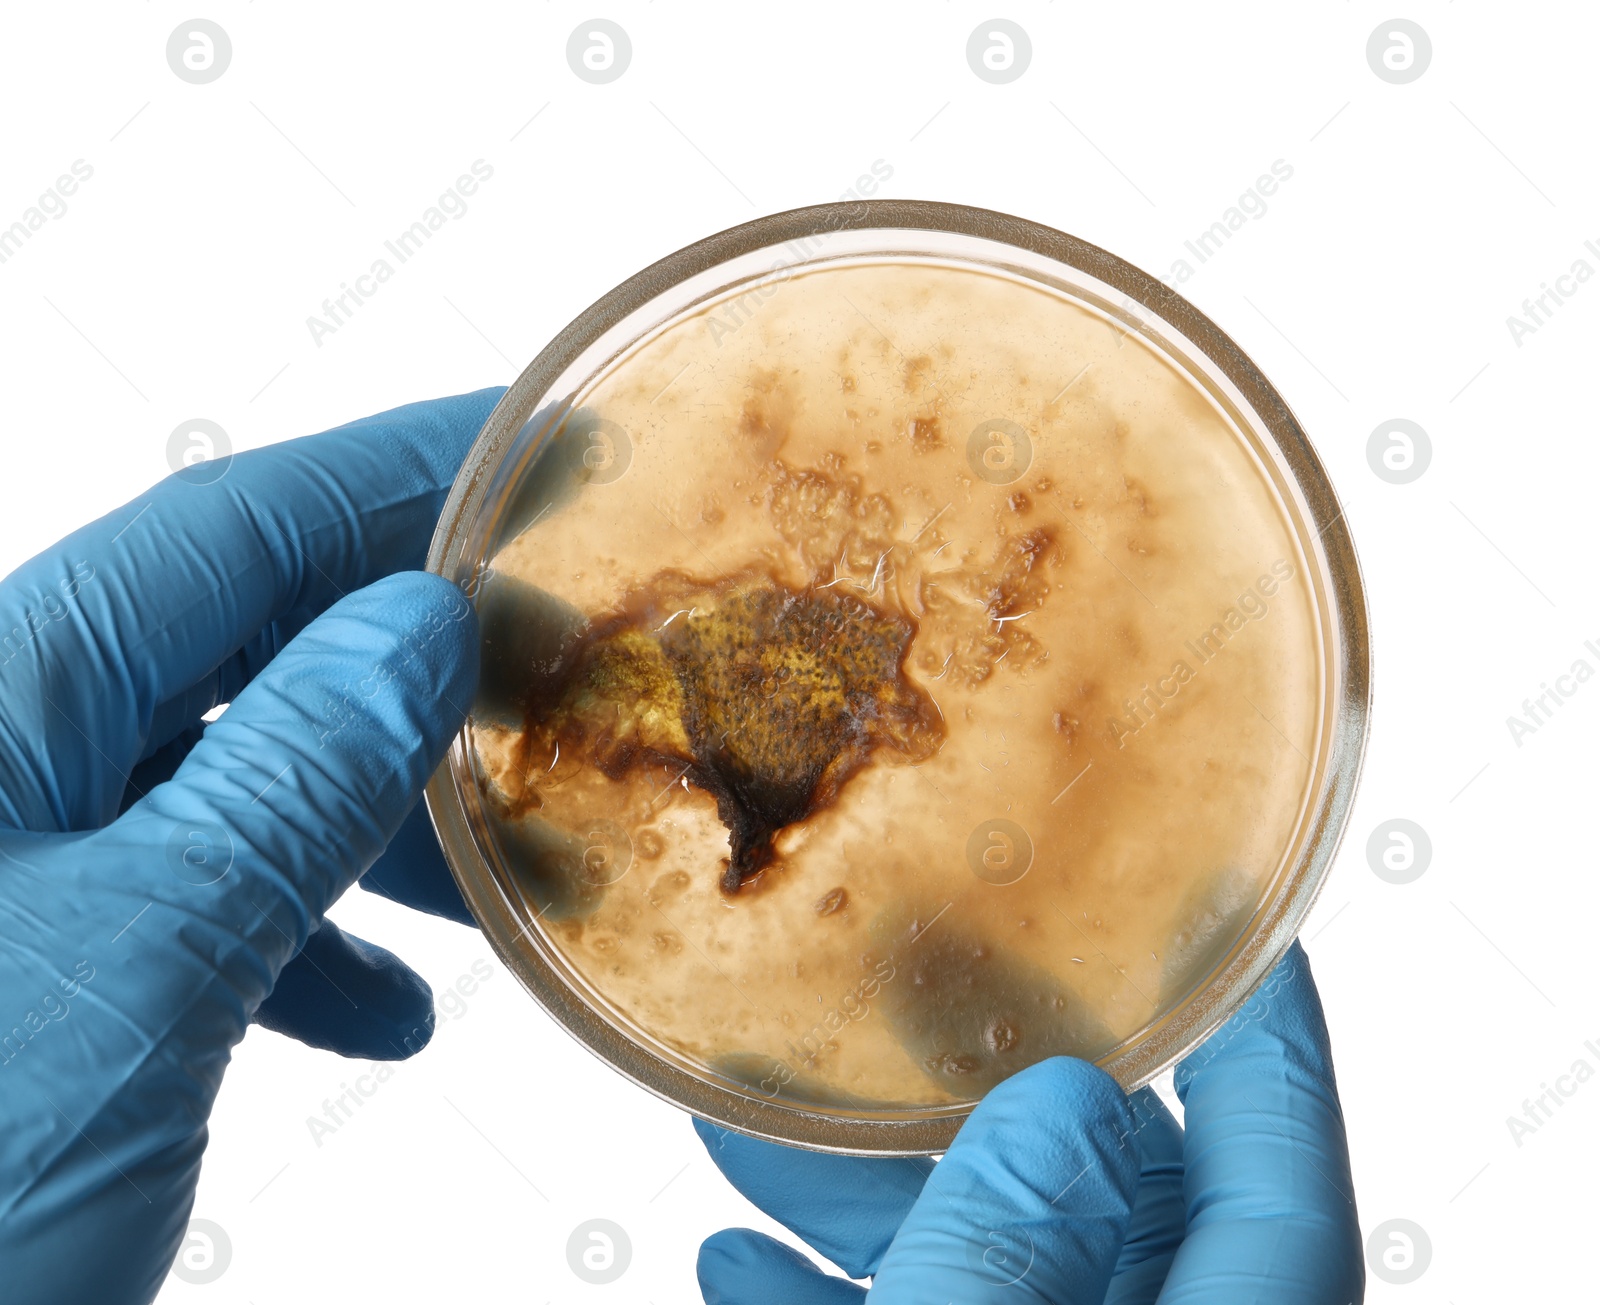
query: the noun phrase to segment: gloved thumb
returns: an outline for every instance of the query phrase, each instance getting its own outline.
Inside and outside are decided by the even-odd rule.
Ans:
[[[1000,1084],[980,1103],[930,1177],[885,1256],[868,1298],[870,1305],[956,1301],[966,1303],[1101,1302],[1107,1291],[1128,1227],[1140,1166],[1135,1117],[1122,1090],[1106,1073],[1083,1061],[1056,1057],[1037,1064]]]
[[[390,576],[343,599],[301,631],[241,693],[192,750],[171,780],[128,810],[113,828],[119,838],[161,844],[152,896],[251,942],[246,959],[267,973],[234,976],[256,995],[239,988],[249,1013],[338,896],[372,865],[404,820],[466,713],[476,678],[476,623],[471,606],[457,589],[438,577],[410,571]]]

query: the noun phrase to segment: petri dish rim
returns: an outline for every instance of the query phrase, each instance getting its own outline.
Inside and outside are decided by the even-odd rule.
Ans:
[[[1200,386],[1248,442],[1270,478],[1317,575],[1325,689],[1321,750],[1297,833],[1298,857],[1284,867],[1232,949],[1175,1008],[1097,1061],[1131,1091],[1185,1055],[1234,1014],[1287,951],[1322,887],[1344,831],[1364,757],[1371,703],[1370,630],[1359,562],[1342,508],[1302,425],[1263,373],[1219,327],[1170,287],[1117,256],[1061,231],[1003,213],[933,201],[865,200],[814,206],[766,216],[708,237],[663,258],[609,291],[565,327],[517,378],[488,418],[451,489],[429,550],[427,567],[474,595],[492,510],[538,445],[529,441],[530,420],[554,401],[566,412],[570,393],[557,390],[575,374],[590,378],[636,344],[704,302],[783,268],[809,270],[855,254],[958,259],[1052,285],[1134,334]],[[646,1090],[722,1127],[813,1149],[861,1155],[927,1154],[944,1150],[972,1107],[960,1104],[901,1114],[827,1113],[755,1097],[707,1080],[594,1007],[568,973],[531,940],[519,910],[483,855],[487,835],[461,792],[474,771],[469,732],[464,728],[426,789],[428,807],[453,875],[495,951],[540,1005],[593,1054]],[[928,246],[930,234],[984,250],[983,259]],[[750,270],[751,255],[799,249],[800,255]],[[645,322],[650,306],[666,301],[672,308]],[[896,230],[907,234],[902,250],[888,238]]]

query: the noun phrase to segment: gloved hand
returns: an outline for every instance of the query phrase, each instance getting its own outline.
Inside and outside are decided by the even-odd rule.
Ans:
[[[324,912],[353,881],[455,919],[468,920],[417,798],[468,708],[477,672],[475,617],[462,592],[418,571],[457,466],[501,391],[492,390],[399,409],[325,434],[236,456],[211,484],[216,465],[187,469],[33,559],[0,584],[0,1259],[0,1294],[9,1302],[146,1302],[155,1295],[185,1233],[212,1107],[228,1058],[252,1019],[313,1044],[368,1058],[401,1058],[427,1043],[434,1021],[429,987],[391,954],[338,931]],[[202,729],[202,714],[228,701],[226,712]]]
[[[1363,1298],[1364,1274],[1345,1134],[1322,1009],[1298,942],[1246,1007],[1178,1067],[1175,1084],[1186,1111],[1182,1130],[1150,1089],[1125,1097],[1110,1077],[1084,1062],[1060,1058],[1039,1063],[999,1085],[977,1106],[942,1161],[847,1158],[784,1148],[695,1122],[715,1163],[749,1199],[855,1278],[872,1276],[871,1305],[1002,1302],[1100,1305],[1351,1305]],[[733,1228],[707,1238],[699,1257],[699,1278],[707,1305],[842,1305],[870,1295],[770,1237]]]

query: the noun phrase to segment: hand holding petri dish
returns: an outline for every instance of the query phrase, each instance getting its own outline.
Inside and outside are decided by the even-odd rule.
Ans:
[[[1370,691],[1365,607],[1354,549],[1326,477],[1290,410],[1240,350],[1180,296],[1107,253],[1043,226],[956,205],[887,201],[822,206],[762,219],[682,250],[607,294],[538,357],[491,415],[446,507],[428,564],[463,587],[478,607],[483,643],[479,698],[428,799],[462,891],[503,959],[574,1036],[638,1083],[723,1126],[819,1149],[884,1154],[939,1151],[988,1088],[1044,1057],[1093,1059],[1130,1088],[1154,1076],[1228,1017],[1288,948],[1329,867],[1359,771]]]

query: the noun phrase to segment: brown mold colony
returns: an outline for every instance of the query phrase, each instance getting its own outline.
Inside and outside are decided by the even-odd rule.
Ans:
[[[934,702],[902,675],[902,664],[915,632],[914,622],[831,587],[794,591],[759,573],[741,574],[707,586],[678,573],[665,573],[623,601],[619,613],[593,626],[568,650],[562,667],[530,706],[524,732],[528,758],[547,770],[560,750],[586,759],[615,781],[639,765],[682,763],[681,776],[713,797],[731,845],[720,880],[723,892],[735,893],[772,863],[774,835],[831,802],[840,788],[881,749],[900,761],[925,761],[944,735]]]

